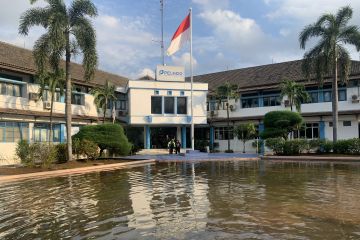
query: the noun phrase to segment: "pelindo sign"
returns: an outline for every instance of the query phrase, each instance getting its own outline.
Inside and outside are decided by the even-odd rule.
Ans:
[[[172,66],[167,66],[159,65],[157,66],[156,75],[156,80],[161,81],[185,81],[185,78],[184,67]]]

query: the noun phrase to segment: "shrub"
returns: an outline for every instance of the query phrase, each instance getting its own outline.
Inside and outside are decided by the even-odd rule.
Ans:
[[[296,139],[292,140],[286,140],[283,146],[283,154],[286,155],[297,155],[301,153],[305,150],[308,149],[308,141],[304,139]]]
[[[127,137],[125,136],[123,128],[117,124],[102,124],[100,125],[90,125],[82,127],[78,133],[73,136],[73,139],[77,139],[81,140],[81,141],[85,139],[93,142],[97,144],[100,149],[100,156],[105,149],[120,155],[128,155],[131,150],[131,145],[128,141]]]
[[[265,143],[266,147],[270,148],[274,153],[275,154],[282,154],[283,152],[285,141],[285,139],[280,137],[281,138],[270,138],[266,139]]]
[[[97,144],[91,141],[85,139],[81,141],[81,152],[86,156],[87,160],[96,160],[99,155],[98,146]]]
[[[43,168],[47,168],[56,161],[56,159],[57,153],[56,148],[53,144],[43,143],[31,143],[30,146],[29,156],[30,160],[29,161],[30,165],[41,164]]]
[[[20,162],[26,165],[31,165],[29,157],[30,150],[30,146],[27,140],[22,140],[18,142],[16,148],[16,153],[17,157],[22,161]]]
[[[194,141],[195,149],[201,150],[199,151],[203,152],[206,152],[206,147],[209,146],[209,141],[205,140],[196,140]]]
[[[73,154],[75,154],[77,159],[79,159],[79,157],[81,154],[81,142],[79,138],[73,138],[73,143],[72,141],[73,149]]]
[[[286,111],[273,111],[266,114],[265,113],[264,119],[264,123],[265,129],[261,134],[261,138],[265,139],[270,138],[276,138],[281,137],[285,139],[286,139],[289,133],[297,129],[303,123],[303,119],[300,114],[296,112]]]
[[[61,143],[56,145],[55,144],[56,154],[56,163],[66,163],[68,160],[66,154],[67,147],[66,144]]]

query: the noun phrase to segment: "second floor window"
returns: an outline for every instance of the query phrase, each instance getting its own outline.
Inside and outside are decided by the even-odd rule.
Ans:
[[[215,134],[215,140],[223,140],[234,139],[233,128],[234,127],[230,127],[229,129],[226,127],[216,127],[214,132]]]
[[[175,107],[174,103],[175,103],[174,97],[164,97],[164,109],[165,107],[164,112],[166,114],[174,114],[175,112]]]
[[[265,96],[267,97],[263,97],[263,105],[264,107],[273,106],[277,106],[281,105],[281,101],[279,96]]]
[[[72,93],[72,104],[77,105],[85,105],[85,98],[84,94],[74,93]]]
[[[257,107],[259,106],[258,99],[259,98],[255,97],[253,98],[246,98],[241,100],[242,108],[252,108]]]
[[[187,114],[187,98],[185,97],[177,97],[177,114]]]
[[[1,95],[5,95],[17,97],[21,97],[21,85],[10,83],[0,83],[0,93]]]
[[[154,114],[162,114],[162,97],[158,96],[152,96],[151,99],[151,113]]]

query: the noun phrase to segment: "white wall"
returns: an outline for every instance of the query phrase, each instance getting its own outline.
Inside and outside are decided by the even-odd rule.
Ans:
[[[190,84],[185,82],[170,82],[148,81],[131,80],[128,87],[129,109],[129,124],[156,125],[177,125],[190,124],[187,117],[191,114],[191,101]],[[157,90],[160,92],[157,96],[168,96],[166,91],[171,90],[172,92],[172,96],[177,97],[181,96],[179,92],[184,91],[184,96],[187,97],[187,114],[182,115],[174,114],[151,114],[151,96],[155,96],[154,91]],[[196,124],[206,124],[207,122],[206,102],[207,90],[207,84],[198,83],[194,83],[193,100],[194,122]],[[152,116],[152,122],[147,122],[147,116]]]

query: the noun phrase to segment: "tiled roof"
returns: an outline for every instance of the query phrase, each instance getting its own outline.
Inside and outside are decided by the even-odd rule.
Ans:
[[[228,81],[231,83],[238,85],[240,89],[262,88],[271,87],[280,83],[285,79],[297,81],[306,81],[306,80],[302,72],[301,66],[302,60],[295,60],[297,61],[292,61],[280,63],[265,65],[225,71],[195,76],[194,77],[194,82],[204,82],[209,84],[209,91],[213,90],[220,85]],[[352,67],[350,76],[360,76],[360,61],[352,61]],[[189,79],[187,77],[187,82]]]
[[[19,47],[0,41],[0,68],[31,74],[36,74],[36,68],[33,57],[32,51],[24,48]],[[84,75],[84,71],[82,65],[75,63],[71,63],[71,76],[74,82],[83,84],[88,85],[93,85],[95,84],[100,85],[104,85],[106,80],[108,80],[117,86],[124,87],[126,86],[128,79],[124,77],[110,73],[99,70],[96,71],[94,79],[90,82],[86,82],[83,77]],[[64,64],[64,62],[61,63]]]

